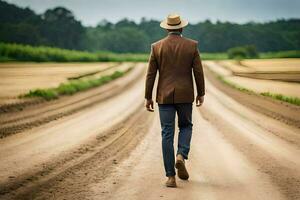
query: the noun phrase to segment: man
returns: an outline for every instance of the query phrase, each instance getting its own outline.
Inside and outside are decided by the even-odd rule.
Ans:
[[[157,89],[156,101],[159,107],[159,113],[162,131],[162,146],[165,171],[168,178],[166,185],[168,187],[176,187],[175,172],[175,166],[177,169],[177,174],[180,179],[186,180],[190,177],[185,166],[185,162],[188,158],[192,133],[192,104],[194,100],[193,77],[194,76],[197,88],[196,106],[201,106],[204,100],[204,96],[205,92],[203,71],[198,49],[198,43],[196,41],[182,37],[182,28],[188,25],[187,21],[182,19],[176,14],[170,14],[166,19],[161,22],[160,26],[168,31],[168,36],[157,42],[151,45],[151,54],[149,60],[149,64],[146,79],[145,97],[146,99],[146,107],[148,111],[153,112],[153,107],[152,92],[157,72],[159,72],[159,77]],[[178,146],[175,163],[174,149],[173,145],[175,126],[175,118],[176,112],[178,117],[178,125],[179,129],[178,142]]]

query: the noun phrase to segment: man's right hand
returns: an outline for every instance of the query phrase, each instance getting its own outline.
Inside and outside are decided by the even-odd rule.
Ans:
[[[197,96],[196,99],[196,106],[199,107],[203,104],[204,100],[204,96]]]
[[[146,101],[146,107],[147,111],[152,112],[154,112],[153,100],[151,99],[147,100]]]

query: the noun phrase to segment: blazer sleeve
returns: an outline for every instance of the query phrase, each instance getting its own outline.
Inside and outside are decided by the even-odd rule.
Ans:
[[[200,57],[200,55],[197,45],[198,47],[197,43],[196,46],[193,61],[193,71],[196,84],[197,88],[197,96],[204,96],[205,94],[205,85],[203,69]]]
[[[148,67],[146,78],[145,91],[145,98],[149,100],[150,99],[152,99],[152,93],[155,80],[158,68],[157,61],[155,57],[153,45],[151,45],[151,53],[149,58]]]

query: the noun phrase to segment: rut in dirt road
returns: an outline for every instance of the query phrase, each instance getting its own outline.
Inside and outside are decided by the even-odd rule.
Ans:
[[[53,101],[40,103],[25,107],[19,108],[20,110],[18,112],[14,111],[2,113],[0,111],[0,138],[8,136],[19,132],[23,132],[28,129],[34,128],[50,122],[64,117],[75,113],[99,103],[120,93],[134,83],[137,78],[141,77],[144,72],[144,64],[136,64],[133,70],[127,75],[111,82],[98,88],[93,88],[87,91],[81,92],[72,96],[65,96]],[[129,67],[125,64],[120,66],[123,67]],[[31,101],[35,102],[36,100]]]
[[[165,188],[163,184],[165,180],[161,152],[159,121],[156,117],[155,125],[143,143],[132,153],[130,157],[117,168],[117,172],[105,182],[109,187],[104,189],[105,194],[94,199],[122,199],[126,197],[133,199],[189,199],[193,200],[206,199],[234,199],[238,200],[243,199],[249,200],[258,199],[287,199],[296,200],[300,198],[300,170],[299,147],[275,135],[271,131],[283,131],[289,137],[291,132],[299,134],[299,129],[294,128],[255,112],[241,105],[219,91],[208,82],[207,87],[206,103],[200,110],[194,109],[194,122],[191,154],[187,164],[190,175],[189,181],[178,180],[178,189]],[[117,186],[108,183],[117,180]]]
[[[34,191],[33,199],[42,199],[54,197],[60,199],[146,199],[187,199],[196,200],[203,199],[207,200],[214,199],[243,200],[264,199],[281,200],[285,199],[296,200],[300,198],[300,173],[299,146],[289,142],[289,137],[299,137],[299,129],[290,126],[249,109],[224,94],[208,82],[206,100],[205,105],[198,110],[195,106],[193,113],[194,128],[191,153],[187,165],[190,175],[189,181],[178,180],[178,189],[165,188],[164,183],[165,179],[161,151],[161,142],[160,129],[157,108],[155,113],[145,114],[155,118],[140,121],[136,131],[145,136],[131,153],[120,151],[113,156],[104,150],[102,157],[110,158],[111,165],[99,162],[96,157],[89,162],[80,164],[77,168],[71,170],[59,179],[59,175],[51,184]],[[281,138],[275,135],[276,131],[281,131],[287,138]],[[148,128],[141,126],[147,124]]]
[[[174,189],[166,188],[164,184],[165,179],[161,151],[161,143],[160,126],[157,107],[154,113],[147,113],[142,106],[143,86],[143,80],[141,76],[135,83],[122,93],[75,114],[39,127],[0,140],[0,151],[1,161],[0,168],[1,186],[6,186],[7,193],[1,195],[1,199],[126,199],[134,200],[145,199],[182,199],[197,200],[202,199],[255,200],[260,199],[271,200],[300,200],[300,133],[299,128],[291,126],[253,110],[241,104],[243,99],[238,102],[221,91],[207,81],[207,93],[204,105],[199,109],[194,107],[193,116],[194,130],[192,138],[191,153],[187,165],[190,175],[189,181],[178,180],[178,188]],[[40,171],[45,174],[33,174]]]
[[[116,128],[124,124],[124,120],[135,114],[137,110],[142,104],[142,100],[136,101],[142,95],[143,87],[141,75],[127,89],[127,90],[88,108],[59,120],[38,127],[0,140],[0,155],[1,159],[0,168],[0,181],[1,195],[7,195],[18,194],[18,190],[22,190],[27,187],[32,187],[35,183],[40,184],[39,182],[52,174],[56,174],[85,158],[85,156],[95,151],[93,145],[94,142],[100,140],[107,142],[108,138],[113,138],[119,135],[114,133]],[[138,75],[140,70],[144,70],[143,66],[139,67],[143,67],[137,71]]]

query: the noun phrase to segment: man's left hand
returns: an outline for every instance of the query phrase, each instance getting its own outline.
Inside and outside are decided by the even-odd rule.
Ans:
[[[154,112],[153,100],[151,99],[147,100],[146,101],[146,107],[147,111],[152,112]]]
[[[204,100],[204,96],[197,96],[196,99],[196,106],[199,107],[203,104]]]

